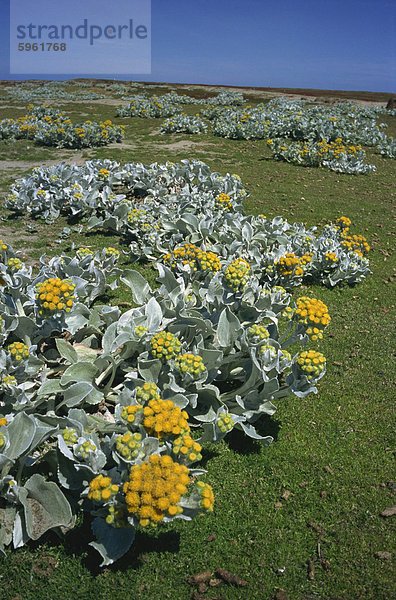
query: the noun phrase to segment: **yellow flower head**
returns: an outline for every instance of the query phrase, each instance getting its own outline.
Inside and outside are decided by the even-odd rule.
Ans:
[[[15,363],[21,362],[29,358],[29,349],[27,345],[21,342],[12,342],[8,347],[8,351],[11,356],[11,358]]]
[[[300,370],[304,372],[308,379],[309,380],[318,378],[321,373],[324,369],[326,364],[326,359],[323,354],[312,350],[304,351],[299,354],[297,360],[297,364]]]
[[[188,415],[186,411],[183,411],[170,400],[164,400],[160,398],[150,400],[143,410],[144,419],[143,420],[143,425],[148,434],[160,439],[172,436],[178,436],[190,430],[188,422]]]
[[[175,369],[182,375],[189,374],[195,379],[199,378],[206,370],[205,365],[201,356],[190,353],[185,353],[177,357],[175,364]]]
[[[321,301],[317,299],[304,296],[296,299],[296,308],[294,314],[295,319],[299,322],[307,326],[306,333],[314,342],[323,337],[322,332],[330,322],[331,318],[328,312],[328,307]]]
[[[248,281],[250,273],[250,267],[249,263],[245,260],[241,258],[237,258],[232,261],[231,264],[226,267],[225,272],[225,277],[227,284],[232,290],[237,291],[242,291],[245,287]]]
[[[167,455],[162,456],[152,455],[147,461],[131,467],[129,481],[124,484],[123,489],[128,512],[138,518],[141,526],[145,527],[149,525],[155,526],[166,517],[171,517],[181,513],[183,509],[178,504],[183,496],[187,491],[187,487],[190,483],[189,470],[186,466],[173,461],[171,457]]]
[[[41,316],[61,312],[70,312],[73,305],[75,285],[69,280],[62,280],[59,278],[50,278],[36,285],[36,298],[39,308],[39,313]]]
[[[114,496],[118,493],[119,489],[118,485],[112,483],[111,478],[100,474],[90,481],[89,487],[88,498],[97,502],[106,502],[110,500]]]
[[[151,346],[151,351],[154,358],[159,358],[165,361],[175,357],[180,353],[181,344],[178,338],[173,334],[169,332],[162,331],[152,337],[150,342]]]

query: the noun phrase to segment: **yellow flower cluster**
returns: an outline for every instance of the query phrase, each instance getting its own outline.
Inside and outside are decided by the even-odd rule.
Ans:
[[[229,287],[235,291],[243,290],[247,284],[250,272],[250,267],[249,263],[245,260],[241,258],[238,258],[233,260],[229,266],[225,270],[225,275],[226,281]]]
[[[305,266],[306,265],[313,261],[312,260],[313,253],[306,253],[300,257],[300,261],[301,265]]]
[[[222,193],[215,198],[216,202],[219,207],[227,211],[231,211],[232,209],[232,204],[231,199],[229,195],[224,193]]]
[[[276,358],[277,352],[275,348],[275,347],[270,344],[265,344],[261,346],[260,345],[259,351],[261,355],[263,355],[268,351],[269,351],[270,359]]]
[[[103,168],[98,171],[98,178],[101,179],[106,179],[108,178],[110,173],[107,169]]]
[[[119,485],[113,484],[110,477],[106,477],[100,474],[89,482],[89,487],[88,498],[97,502],[105,501],[105,502],[112,498],[119,490]]]
[[[195,379],[200,377],[202,373],[204,373],[206,369],[203,360],[201,356],[190,353],[185,353],[177,357],[175,365],[175,369],[184,374],[188,373]]]
[[[337,262],[338,262],[338,258],[336,254],[333,252],[326,252],[325,255],[325,261],[331,264]]]
[[[11,271],[17,271],[23,268],[23,264],[21,260],[17,258],[10,258],[7,263],[8,266]]]
[[[180,352],[181,344],[178,338],[173,334],[169,332],[163,331],[155,335],[151,339],[151,351],[154,358],[159,358],[163,360],[168,360],[177,356]]]
[[[200,250],[196,255],[196,260],[201,271],[208,271],[215,272],[220,271],[221,267],[219,256],[215,253],[211,251],[204,251]]]
[[[293,318],[295,311],[295,310],[288,306],[287,305],[281,314],[282,316],[288,320],[290,320]]]
[[[177,437],[173,442],[173,447],[172,452],[176,455],[181,455],[183,459],[187,460],[190,462],[194,462],[202,459],[202,455],[201,452],[202,448],[200,444],[193,439],[189,433],[186,433],[181,436]]]
[[[128,422],[126,423],[132,424],[134,423],[139,413],[142,413],[143,409],[143,406],[139,404],[135,405],[132,405],[123,407],[121,414],[121,418]]]
[[[148,461],[131,467],[129,481],[124,484],[123,489],[128,512],[136,515],[139,519],[141,526],[145,527],[151,524],[155,526],[167,516],[172,517],[183,512],[182,507],[177,506],[183,496],[187,491],[187,487],[190,482],[189,469],[184,465],[174,462],[169,455],[161,456],[155,454],[150,456]]]
[[[147,211],[143,209],[132,209],[127,216],[127,220],[130,225],[134,227],[139,227],[146,231],[156,230],[158,231],[161,227],[161,222],[152,223],[149,219]]]
[[[19,362],[25,360],[29,357],[29,349],[27,345],[21,342],[12,342],[8,347],[8,352],[10,353],[11,357],[14,361]]]
[[[36,285],[38,304],[45,310],[40,310],[38,314],[42,315],[46,311],[61,311],[70,312],[73,305],[75,285],[70,280],[62,280],[58,278],[50,278]]]
[[[147,406],[144,407],[143,412],[144,418],[143,425],[149,435],[152,435],[160,439],[174,435],[178,436],[190,431],[188,423],[188,413],[175,405],[172,400],[154,399],[149,401]]]
[[[6,417],[1,417],[0,420],[0,427],[3,426],[7,425],[7,421]]]
[[[201,270],[206,271],[216,272],[221,269],[221,265],[219,257],[217,254],[211,251],[203,251],[193,244],[187,243],[184,246],[177,248],[171,253],[165,254],[163,258],[165,264],[166,264],[173,268],[177,267],[178,262],[180,261],[182,265],[188,265],[195,271]]]
[[[201,507],[212,512],[215,500],[213,492],[213,487],[208,484],[198,480],[197,484],[197,488],[201,497]]]
[[[17,385],[17,381],[15,377],[11,375],[4,375],[1,380],[1,385],[4,389],[4,387],[15,386]]]
[[[142,325],[139,325],[135,327],[135,333],[139,338],[143,336],[148,330],[147,327],[146,327]]]
[[[297,359],[297,363],[302,371],[306,374],[308,379],[314,379],[318,377],[323,370],[326,363],[326,359],[323,354],[312,350],[304,351],[300,353]]]
[[[286,253],[285,256],[280,257],[280,259],[274,263],[275,267],[280,271],[282,275],[286,276],[295,274],[294,275],[300,278],[303,274],[303,270],[300,259],[293,253]]]
[[[234,422],[229,414],[223,412],[219,414],[219,419],[218,419],[216,424],[222,433],[225,433],[229,431],[233,428],[234,424]]]
[[[361,149],[360,145],[356,146],[352,145],[346,147],[341,138],[337,138],[334,142],[328,142],[324,138],[318,145],[319,148],[318,153],[319,156],[326,156],[331,153],[335,158],[339,158],[341,154],[345,154],[356,155]]]
[[[343,234],[343,240],[340,244],[348,250],[351,250],[357,254],[361,257],[369,252],[370,248],[365,237],[361,235],[354,235],[350,236]]]
[[[344,216],[342,216],[338,218],[337,217],[336,222],[337,226],[344,231],[348,231],[351,224],[351,220],[348,218]]]
[[[116,450],[125,460],[130,461],[137,458],[141,447],[142,436],[140,433],[136,433],[126,432],[126,433],[116,438]]]
[[[183,246],[175,249],[172,253],[168,253],[164,255],[163,259],[165,264],[167,264],[172,267],[177,267],[177,261],[180,261],[184,265],[188,264],[193,268],[195,264],[196,255],[199,250],[195,244],[187,243]]]
[[[269,338],[269,333],[266,327],[262,325],[258,324],[255,324],[248,328],[247,335],[248,339],[253,343],[259,343]]]
[[[82,247],[78,249],[76,253],[80,258],[83,258],[89,255],[93,255],[94,253],[95,252],[91,249],[86,247]]]
[[[77,431],[73,428],[65,428],[62,432],[62,436],[67,445],[70,446],[74,445],[77,441],[78,440],[78,436]]]
[[[120,255],[120,251],[112,247],[106,247],[105,249],[104,247],[105,255],[107,256],[111,256],[113,255],[117,257]]]
[[[96,452],[96,447],[91,441],[87,440],[79,444],[79,445],[76,450],[76,454],[85,459],[89,457],[92,453]]]
[[[153,399],[158,400],[160,399],[159,390],[155,383],[150,382],[146,382],[143,386],[138,386],[136,389],[136,396],[139,403],[146,403]]]
[[[108,514],[105,519],[107,524],[111,525],[116,528],[125,528],[130,526],[127,520],[127,514],[126,509],[122,506],[116,506],[112,503],[108,508]]]
[[[296,302],[297,307],[295,311],[296,320],[308,326],[306,333],[310,336],[313,341],[317,341],[317,339],[322,339],[323,336],[321,332],[330,322],[331,318],[328,312],[328,307],[320,300],[304,296],[297,299]]]

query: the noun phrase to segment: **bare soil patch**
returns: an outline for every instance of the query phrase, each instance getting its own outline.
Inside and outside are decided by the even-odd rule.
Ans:
[[[58,164],[62,162],[69,164],[78,164],[76,165],[81,166],[86,163],[87,157],[84,158],[82,152],[75,152],[71,155],[60,154],[57,158],[46,160],[40,160],[40,166],[47,167]],[[0,160],[0,170],[6,170],[15,169],[26,170],[31,169],[37,166],[37,161],[17,160],[11,161],[4,160]]]

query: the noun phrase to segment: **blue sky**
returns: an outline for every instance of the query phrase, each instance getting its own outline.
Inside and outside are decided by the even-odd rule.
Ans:
[[[94,76],[145,81],[218,84],[248,86],[359,90],[396,92],[396,26],[396,0],[195,0],[151,0],[151,73],[146,75],[118,75],[122,68],[121,59],[112,61],[112,69]],[[61,75],[57,73],[45,74],[9,75],[9,4],[19,0],[0,0],[0,79],[70,79],[74,74]],[[94,60],[96,70],[107,47],[103,43]],[[56,16],[56,7],[68,6],[67,2],[50,1]],[[117,3],[125,0],[110,0],[117,16]],[[30,0],[36,7],[47,0]],[[91,72],[75,75],[89,77]]]

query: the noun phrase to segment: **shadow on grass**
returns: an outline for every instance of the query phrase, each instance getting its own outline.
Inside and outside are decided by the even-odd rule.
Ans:
[[[229,448],[239,454],[245,455],[254,454],[260,454],[262,446],[260,440],[256,440],[249,437],[241,430],[237,429],[233,429],[229,435],[225,438],[225,442],[228,444]],[[272,437],[276,442],[280,428],[280,424],[272,419],[269,415],[263,415],[254,425],[259,435]]]
[[[67,534],[63,539],[51,531],[35,542],[31,541],[26,545],[23,555],[24,561],[30,560],[35,564],[45,563],[48,558],[59,551],[63,554],[63,558],[77,559],[92,577],[103,573],[104,568],[100,566],[102,558],[96,550],[88,545],[94,539],[91,529],[91,518],[85,518],[83,523]],[[122,557],[114,563],[105,567],[114,572],[121,572],[133,569],[138,570],[147,559],[146,556],[151,553],[177,553],[180,549],[180,534],[175,531],[165,531],[158,529],[148,533],[137,529],[135,539],[129,551]]]
[[[151,553],[177,553],[180,549],[180,534],[176,532],[171,531],[159,533],[156,532],[150,535],[137,530],[135,539],[131,548],[126,554],[113,564],[105,568],[115,572],[122,572],[139,569],[147,559],[147,555]],[[82,563],[87,570],[94,576],[103,573],[103,569],[100,565],[102,558],[94,549],[88,546],[88,551]],[[81,536],[77,537],[81,540]]]

